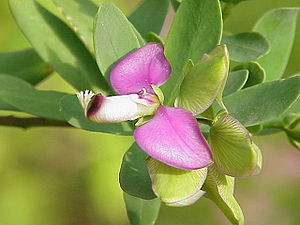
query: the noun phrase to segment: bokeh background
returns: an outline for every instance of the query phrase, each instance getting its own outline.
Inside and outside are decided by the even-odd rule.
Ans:
[[[121,190],[118,183],[118,173],[123,155],[134,140],[130,137],[126,137],[90,132],[69,128],[42,128],[24,129],[4,127],[0,127],[0,225],[124,225],[128,224]],[[255,137],[256,141],[262,150],[264,157],[263,171],[259,176],[237,179],[235,193],[245,214],[246,224],[251,225],[300,225],[300,153],[290,145],[283,134],[276,134],[271,136]],[[193,205],[185,208],[170,208],[163,205],[156,225],[224,225],[229,224],[226,219],[215,205],[207,199],[203,198]],[[241,3],[233,9],[232,13],[225,23],[225,29],[233,33],[251,30],[256,20],[264,13],[272,8],[283,7],[300,7],[300,0],[252,0]],[[21,49],[30,46],[19,30],[10,13],[7,0],[0,0],[0,51],[9,51]],[[286,75],[300,73],[300,20],[299,18],[296,38]],[[58,90],[74,93],[76,92],[55,73],[37,87],[41,89]],[[139,4],[140,0],[113,0],[127,15]],[[9,115],[13,112],[0,112],[0,115]],[[49,7],[52,7],[49,0]]]

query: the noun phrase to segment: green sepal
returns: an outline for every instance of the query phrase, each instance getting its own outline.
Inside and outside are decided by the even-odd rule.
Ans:
[[[243,213],[238,203],[234,197],[233,193],[234,193],[234,178],[223,174],[219,172],[215,169],[213,165],[208,167],[208,171],[207,178],[204,184],[202,189],[206,192],[204,196],[213,201],[219,208],[233,225],[244,225],[244,218]]]
[[[175,102],[176,107],[184,108],[190,111],[195,115],[199,114],[205,111],[213,102],[217,97],[223,91],[227,76],[228,72],[228,68],[229,60],[227,50],[225,45],[220,45],[215,48],[210,54],[205,54],[199,63],[193,66],[190,62],[185,66],[184,73],[184,79],[180,87],[180,92],[178,97]]]
[[[165,95],[165,104],[172,107],[175,100],[179,93],[180,86],[184,78],[182,71],[188,59],[190,59],[197,63],[198,63],[202,55],[211,51],[214,47],[220,43],[222,31],[222,22],[220,4],[218,0],[185,0],[180,5],[176,13],[165,44],[165,54],[171,65],[172,69],[172,74],[166,83],[161,87]]]
[[[151,85],[152,88],[155,93],[156,94],[161,105],[163,105],[164,101],[164,95],[160,88],[159,87],[155,85]]]
[[[178,207],[185,206],[192,204],[200,198],[204,193],[204,192],[200,190],[206,178],[207,168],[203,168],[198,170],[183,170],[171,167],[156,160],[152,158],[150,158],[147,163],[149,172],[152,182],[152,188],[154,192],[166,205]]]
[[[262,167],[257,164],[261,164],[260,159],[260,153],[258,148],[254,144],[251,139],[249,132],[235,119],[228,115],[223,114],[218,117],[211,128],[209,134],[208,141],[211,147],[212,154],[215,167],[221,172],[228,175],[236,177],[243,177],[247,176],[256,175],[259,171],[256,167]]]
[[[209,120],[213,120],[215,117],[214,113],[214,109],[211,105],[210,107],[198,116],[196,117],[199,118],[204,118]]]
[[[141,126],[150,121],[153,117],[154,116],[144,116],[146,117],[142,117],[139,119],[138,120],[135,124],[136,128],[137,127]]]

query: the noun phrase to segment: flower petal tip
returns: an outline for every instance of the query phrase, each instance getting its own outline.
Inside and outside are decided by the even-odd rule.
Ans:
[[[134,137],[138,145],[150,156],[168,165],[179,169],[188,170],[194,170],[204,168],[212,163],[212,155],[208,144],[199,129],[199,127],[196,121],[193,117],[191,113],[183,109],[163,106],[160,106],[152,120],[145,124],[137,128],[134,132]]]
[[[112,69],[110,75],[110,82],[114,90],[119,94],[123,95],[136,93],[144,87],[148,92],[153,93],[151,85],[161,86],[169,77],[171,73],[171,67],[164,54],[164,48],[161,44],[157,43],[151,42],[132,52],[127,55],[117,63]]]

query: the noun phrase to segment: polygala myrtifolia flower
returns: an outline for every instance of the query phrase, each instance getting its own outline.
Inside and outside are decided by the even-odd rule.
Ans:
[[[167,81],[171,73],[171,68],[169,63],[164,55],[164,49],[162,45],[157,43],[149,43],[132,52],[115,64],[110,73],[110,82],[112,87],[119,96],[113,96],[107,97],[100,94],[95,94],[89,91],[81,92],[77,94],[87,118],[98,123],[115,123],[130,120],[134,120],[145,116],[154,115],[150,121],[136,128],[134,132],[134,138],[138,145],[149,155],[153,158],[173,167],[186,170],[194,170],[206,167],[212,163],[212,158],[210,149],[208,144],[200,131],[197,121],[189,111],[179,108],[164,106],[155,91],[155,87],[160,86]]]

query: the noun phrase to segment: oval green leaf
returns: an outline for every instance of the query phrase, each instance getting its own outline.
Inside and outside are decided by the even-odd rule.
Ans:
[[[123,191],[133,196],[144,199],[152,199],[157,197],[153,192],[149,175],[146,162],[148,155],[142,151],[136,143],[134,143],[125,154],[123,158],[119,176],[120,185]]]
[[[295,76],[287,79],[264,83],[260,84],[247,88],[241,90],[224,98],[224,102],[228,110],[230,115],[235,118],[239,121],[245,126],[249,126],[261,124],[272,120],[284,113],[297,99],[299,95],[300,91],[300,76]]]
[[[232,60],[238,62],[245,62],[252,61],[267,53],[269,49],[269,47],[268,43],[263,36],[258,33],[252,32],[244,32],[246,33],[241,33],[223,37],[222,42],[222,44],[226,44],[227,47],[229,52],[230,58]]]
[[[247,80],[243,88],[246,88],[254,85],[259,84],[264,82],[266,77],[265,70],[256,62],[251,62],[243,64],[242,64],[233,68],[233,71],[242,70],[242,69],[246,69],[249,71],[249,75]]]
[[[75,0],[77,1],[71,0],[53,0],[58,9],[63,15],[70,27],[77,35],[89,50],[93,53],[94,51],[93,38],[93,34],[94,18],[96,15],[98,8],[99,7],[90,0]]]
[[[242,88],[245,84],[248,78],[249,71],[245,69],[241,70],[234,71],[229,73],[228,76],[225,87],[223,92],[223,96],[226,96],[231,94],[242,89]]]
[[[33,0],[10,0],[10,7],[18,25],[41,58],[53,68],[68,82],[78,90],[94,90],[96,93],[100,91],[105,94],[110,91],[107,83],[101,75],[93,58],[89,52],[73,31],[64,23],[58,18],[45,9],[40,4]]]
[[[16,92],[20,91],[24,93],[28,92],[32,90],[32,88],[30,84],[23,80],[21,80],[14,76],[6,74],[0,74],[0,81],[1,81],[0,85],[0,89],[1,89],[12,92]],[[17,108],[7,103],[0,95],[0,109],[3,110],[8,110],[19,111]],[[15,84],[17,83],[18,85]]]
[[[147,33],[152,32],[159,34],[159,33],[161,29],[168,11],[169,1],[167,0],[146,0],[128,17],[129,21],[133,24],[140,33],[142,36],[146,37]]]
[[[36,53],[33,49],[26,49],[13,52],[6,52],[0,53],[0,73],[12,75],[16,77],[20,78],[28,82],[33,85],[35,85],[47,77],[53,70],[44,62],[42,60]]]
[[[65,93],[50,91],[38,91],[32,88],[30,84],[18,78],[10,76],[4,75],[0,75],[0,99],[19,110],[41,117],[59,120],[64,120],[59,110],[59,102],[61,98],[65,95]]]
[[[132,24],[128,21],[126,17],[113,3],[109,2],[104,2],[98,11],[95,21],[94,40],[96,59],[99,67],[102,73],[108,79],[109,75],[109,71],[112,65],[127,54],[135,49],[140,48],[140,43]]]
[[[282,77],[288,62],[294,40],[295,35],[296,25],[299,8],[280,8],[268,12],[260,18],[254,26],[253,30],[263,35],[269,43],[271,48],[268,54],[258,59],[258,61],[266,71],[266,80],[269,81],[276,80]]]
[[[127,214],[131,225],[154,225],[158,216],[159,211],[161,203],[159,199],[146,200],[132,196],[128,194],[124,193],[123,198],[124,196],[124,201],[126,206]]]

